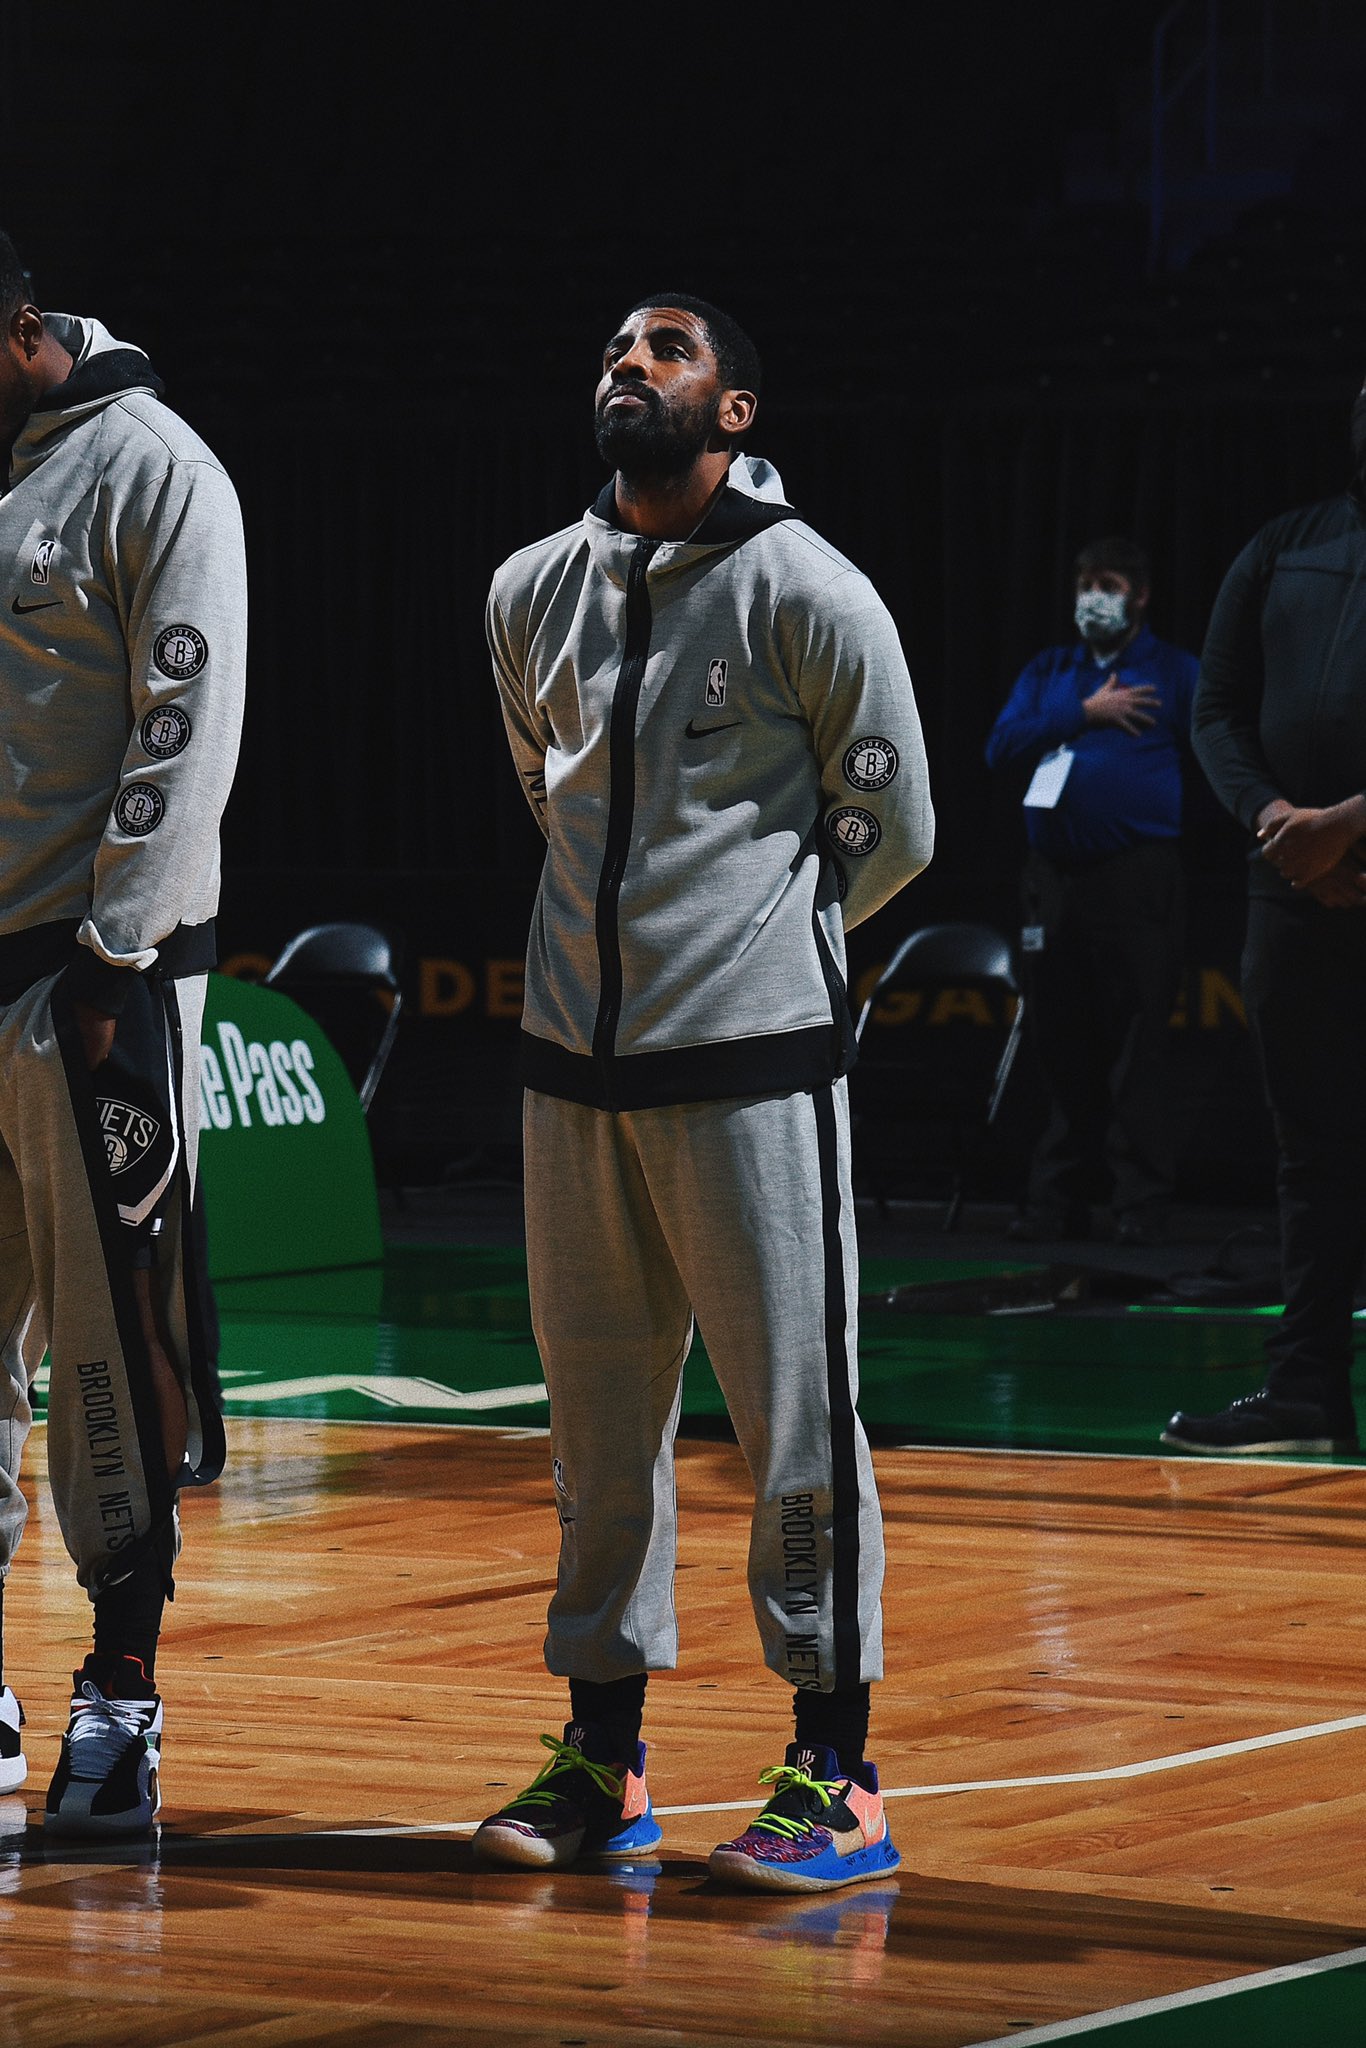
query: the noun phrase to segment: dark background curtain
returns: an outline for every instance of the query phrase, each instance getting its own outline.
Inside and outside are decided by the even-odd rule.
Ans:
[[[336,916],[372,916],[405,942],[408,1012],[374,1127],[403,1172],[442,1175],[495,1146],[516,1156],[516,975],[541,847],[506,757],[481,631],[491,572],[512,549],[578,518],[601,482],[589,415],[602,340],[637,292],[685,288],[727,306],[759,339],[768,375],[753,447],[778,464],[793,503],[874,580],[901,628],[927,728],[940,846],[928,874],[852,940],[856,990],[910,922],[966,914],[1014,928],[1020,788],[983,768],[982,741],[1013,677],[1038,648],[1070,635],[1070,564],[1081,543],[1107,531],[1134,535],[1153,554],[1155,630],[1197,649],[1221,574],[1263,519],[1345,484],[1345,420],[1366,359],[1366,159],[1359,144],[1366,41],[1358,0],[1265,0],[1256,10],[1056,0],[1032,8],[740,9],[728,17],[606,16],[555,6],[439,8],[403,0],[364,20],[254,0],[220,11],[155,0],[121,11],[77,0],[58,10],[0,8],[0,210],[48,307],[93,314],[152,354],[172,403],[214,446],[237,482],[247,520],[252,597],[249,708],[241,768],[225,824],[224,947],[238,969],[257,972],[301,924]],[[1243,1193],[1267,1171],[1265,1120],[1235,1009],[1245,848],[1197,787],[1186,849],[1194,895],[1185,1025],[1177,1031],[1190,1189]],[[1152,201],[1157,33],[1170,68],[1200,82],[1165,118],[1161,228]]]
[[[514,963],[523,945],[542,845],[508,761],[481,625],[491,572],[518,545],[580,517],[602,476],[581,400],[509,420],[461,403],[406,403],[371,434],[357,437],[346,414],[322,405],[203,409],[195,420],[239,481],[253,562],[252,687],[241,773],[225,825],[224,953],[253,972],[300,926],[328,916],[370,916],[395,934],[407,953],[410,1012],[376,1129],[401,1175],[438,1178],[463,1162],[516,1159]],[[899,623],[924,717],[939,826],[936,860],[916,885],[852,938],[855,983],[914,924],[941,917],[984,918],[1015,932],[1021,781],[985,770],[983,740],[1015,673],[1040,646],[1070,637],[1070,560],[1083,540],[1112,531],[1138,536],[1153,553],[1155,630],[1196,651],[1224,569],[1265,517],[1344,484],[1347,392],[1310,397],[1196,396],[1130,403],[1056,397],[929,405],[772,406],[755,438],[805,516],[870,574]],[[1272,1154],[1249,1048],[1235,1012],[1247,848],[1196,777],[1185,849],[1191,905],[1186,1029],[1177,1036],[1173,1072],[1185,1137],[1182,1185],[1189,1197],[1236,1201],[1268,1191]],[[1000,1152],[996,1193],[1014,1184],[1041,1105],[1022,1067]],[[437,960],[502,980],[452,1015]]]
[[[582,401],[510,422],[466,404],[405,404],[359,438],[345,414],[298,401],[244,411],[204,405],[193,418],[238,481],[252,558],[252,688],[241,777],[228,814],[224,850],[232,869],[324,868],[344,873],[427,868],[523,881],[539,864],[539,840],[506,757],[481,624],[491,573],[512,550],[579,517],[603,479]],[[765,409],[752,445],[777,464],[797,509],[870,575],[897,621],[914,675],[929,746],[941,834],[935,866],[917,894],[985,909],[997,899],[1019,844],[1018,791],[985,771],[982,743],[1014,675],[1042,645],[1071,638],[1070,560],[1085,539],[1117,531],[1144,541],[1154,561],[1153,625],[1160,635],[1198,652],[1211,602],[1227,566],[1265,517],[1345,486],[1348,391],[1308,398],[1020,403]],[[1241,838],[1214,825],[1194,851],[1237,875]]]

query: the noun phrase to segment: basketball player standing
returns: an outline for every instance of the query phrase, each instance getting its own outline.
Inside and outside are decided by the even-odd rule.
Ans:
[[[798,518],[769,464],[738,453],[756,409],[761,369],[752,343],[731,318],[698,299],[667,293],[633,305],[607,345],[597,395],[597,445],[616,473],[583,521],[515,555],[495,577],[487,625],[513,758],[549,846],[530,936],[523,1046],[527,1239],[533,1322],[548,1385],[561,1558],[545,1653],[550,1671],[568,1680],[570,1720],[534,1785],[479,1828],[476,1851],[502,1863],[557,1867],[585,1854],[633,1854],[660,1838],[647,1795],[640,1733],[648,1673],[675,1665],[673,1444],[695,1314],[755,1484],[749,1581],[765,1662],[794,1690],[795,1739],[765,1779],[773,1795],[749,1829],[712,1853],[713,1874],[760,1888],[822,1889],[880,1875],[898,1863],[866,1745],[871,1682],[881,1677],[882,1525],[867,1442],[857,1415],[856,1263],[845,1074],[852,1052],[843,939],[929,861],[933,828],[921,727],[894,624],[865,577]]]
[[[0,1079],[0,1584],[26,1520],[18,1476],[36,1374],[48,1351],[48,1472],[63,1537],[94,1610],[94,1648],[75,1676],[71,1718],[45,1807],[49,1832],[88,1835],[144,1833],[156,1818],[163,1707],[154,1682],[157,1641],[179,1541],[176,1496],[182,1477],[211,1478],[222,1465],[222,1427],[205,1348],[191,1211],[196,1159],[198,1035],[218,897],[218,826],[237,760],[245,665],[245,565],[238,502],[220,463],[159,397],[161,386],[143,352],[115,341],[97,321],[40,312],[12,242],[0,234],[0,565],[10,585],[0,593]],[[8,1685],[0,1693],[0,1790],[23,1783],[22,1710]]]

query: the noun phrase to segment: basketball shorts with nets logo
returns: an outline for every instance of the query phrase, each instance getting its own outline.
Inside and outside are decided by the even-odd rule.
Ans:
[[[17,1476],[42,1361],[47,1355],[47,1461],[56,1512],[80,1582],[93,1596],[154,1547],[168,1575],[176,1544],[176,1475],[169,1475],[134,1279],[139,1266],[149,1269],[160,1329],[184,1386],[189,1416],[189,1477],[211,1479],[223,1466],[223,1433],[199,1229],[193,1211],[197,1154],[198,1049],[205,983],[202,975],[171,982],[152,974],[137,977],[117,1024],[112,1055],[93,1073],[88,1069],[64,975],[47,976],[0,1006],[0,1568],[8,1568],[26,1516]]]

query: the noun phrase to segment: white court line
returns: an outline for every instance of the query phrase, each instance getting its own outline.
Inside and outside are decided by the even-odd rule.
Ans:
[[[1010,1457],[1024,1459],[1065,1459],[1099,1462],[1155,1462],[1202,1466],[1236,1465],[1247,1471],[1278,1470],[1314,1471],[1324,1473],[1360,1471],[1366,1464],[1366,1451],[1355,1459],[1317,1457],[1303,1460],[1265,1456],[1195,1455],[1172,1452],[1111,1452],[1029,1447],[965,1445],[942,1443],[908,1442],[873,1446],[874,1460],[888,1451],[983,1457]],[[270,1421],[276,1425],[324,1426],[347,1429],[403,1428],[487,1432],[527,1438],[549,1438],[549,1426],[455,1422],[416,1413],[406,1417],[400,1412],[371,1418],[277,1415],[263,1410],[259,1413],[243,1413],[233,1419],[245,1421]],[[45,1412],[34,1417],[33,1428],[46,1428],[48,1417]],[[715,1441],[680,1437],[680,1441]]]
[[[946,1443],[900,1442],[873,1446],[874,1459],[889,1451],[980,1457],[1010,1457],[1024,1459],[1064,1459],[1099,1462],[1155,1462],[1205,1466],[1234,1465],[1246,1470],[1293,1470],[1325,1473],[1359,1471],[1366,1463],[1366,1451],[1355,1459],[1318,1457],[1301,1459],[1260,1456],[1179,1453],[1169,1450],[1114,1452],[1001,1445],[969,1445]],[[284,1416],[263,1411],[259,1413],[242,1413],[240,1420],[269,1420],[274,1423],[349,1428],[399,1427],[441,1430],[491,1430],[529,1438],[550,1436],[548,1426],[453,1422],[415,1411],[406,1416],[400,1411],[373,1418],[337,1418],[325,1416]],[[34,1427],[46,1426],[46,1414],[35,1418]],[[680,1442],[699,1441],[681,1435]]]
[[[1273,1747],[1366,1728],[1366,1713],[1099,1770],[882,1788],[885,1800],[1075,1784],[1116,1782],[1238,1756]],[[481,1824],[479,1820],[318,1831],[326,1835],[377,1837],[469,1832]],[[655,1807],[656,1817],[744,1811],[755,1807],[755,1797],[743,1800]]]
[[[969,2045],[974,2048],[1043,2048],[1043,2044],[1069,2040],[1132,2020],[1138,2020],[1221,1999],[1247,1991],[1258,1990],[1366,1962],[1366,1948],[1359,1947],[1344,1952],[1145,2001],[1138,2002],[1069,2020]]]
[[[1366,1461],[1366,1451],[1351,1458],[1321,1456],[1299,1459],[1263,1455],[1182,1453],[1168,1447],[1151,1451],[1115,1452],[1002,1445],[965,1445],[908,1441],[874,1447],[875,1459],[880,1449],[931,1453],[944,1452],[965,1456],[1064,1459],[1121,1462],[1156,1462],[1194,1466],[1236,1465],[1246,1470],[1283,1469],[1326,1472],[1359,1470]]]

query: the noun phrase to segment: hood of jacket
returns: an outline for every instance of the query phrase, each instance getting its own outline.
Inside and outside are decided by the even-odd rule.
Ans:
[[[697,528],[687,540],[656,542],[651,558],[651,573],[658,574],[689,566],[716,551],[732,548],[781,521],[800,517],[786,500],[781,479],[775,468],[763,458],[738,454],[732,459],[724,487]],[[630,556],[642,537],[621,527],[616,513],[615,477],[609,479],[583,520],[595,559],[614,581],[623,581]]]
[[[73,368],[64,382],[45,393],[16,439],[12,464],[13,480],[44,457],[72,427],[133,391],[160,398],[165,387],[142,350],[111,335],[99,320],[56,313],[44,314],[45,326],[73,357]]]

